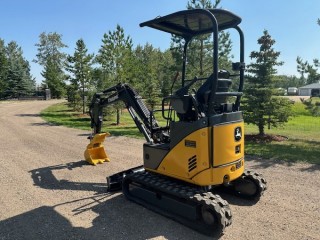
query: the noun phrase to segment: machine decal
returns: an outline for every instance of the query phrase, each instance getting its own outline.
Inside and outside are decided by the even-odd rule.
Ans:
[[[236,142],[240,141],[242,137],[242,131],[241,127],[236,127],[234,133],[234,138]]]
[[[196,148],[196,141],[189,140],[185,140],[185,146],[188,147]]]

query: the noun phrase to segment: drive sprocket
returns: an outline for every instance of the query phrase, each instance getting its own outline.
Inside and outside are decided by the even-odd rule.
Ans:
[[[265,178],[261,174],[248,170],[246,170],[239,178],[233,181],[227,186],[222,186],[218,188],[220,191],[235,195],[246,199],[253,200],[257,202],[261,197],[267,188],[267,182]]]

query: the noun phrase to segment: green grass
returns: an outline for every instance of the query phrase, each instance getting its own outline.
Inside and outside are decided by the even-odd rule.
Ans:
[[[320,141],[310,141],[302,139],[289,139],[289,140],[281,142],[262,143],[246,142],[245,145],[245,150],[246,154],[253,155],[261,157],[265,159],[269,159],[285,161],[292,162],[306,162],[311,163],[320,164],[320,160],[319,158],[320,154],[320,150],[319,145],[320,145]]]
[[[288,137],[287,141],[280,142],[262,143],[246,142],[246,154],[255,155],[265,158],[295,162],[306,162],[320,164],[320,118],[311,116],[311,114],[305,109],[303,104],[298,102],[294,104],[293,109],[295,116],[290,119],[283,127],[268,129],[264,130],[266,134],[271,134],[280,135]],[[246,124],[245,129],[245,134],[257,134],[258,130],[256,126]]]
[[[51,106],[47,108],[41,112],[41,117],[48,122],[58,125],[62,125],[68,127],[81,129],[91,131],[90,124],[90,117],[77,112],[72,111],[65,103],[60,103]],[[117,136],[126,136],[136,138],[143,138],[143,135],[140,133],[130,115],[127,111],[123,111],[121,115],[121,122],[119,126],[116,125],[116,116],[112,116],[104,119],[102,132],[108,132],[112,135]],[[159,124],[164,127],[165,121],[160,121]],[[160,113],[156,113],[156,117],[160,119]]]
[[[71,111],[65,103],[60,103],[51,106],[43,110],[40,114],[42,118],[48,122],[58,125],[61,125],[74,128],[77,128],[90,131],[90,117],[85,115],[85,116],[81,115],[79,112],[75,112]]]
[[[305,110],[303,104],[299,103],[295,103],[293,109],[295,116],[291,118],[289,122],[282,128],[266,129],[266,134],[275,134],[288,137],[287,141],[280,142],[262,143],[246,142],[246,154],[258,156],[267,159],[282,160],[292,162],[306,162],[320,164],[320,118],[311,116],[310,113]],[[90,126],[90,120],[89,116],[74,112],[69,109],[66,104],[60,103],[49,107],[41,112],[41,115],[45,120],[54,124],[91,131]],[[125,110],[121,115],[121,122],[120,126],[116,126],[115,123],[116,117],[114,116],[109,117],[109,119],[104,121],[103,130],[108,132],[115,136],[125,136],[137,138],[143,138],[143,135],[139,131],[130,116]],[[258,133],[256,126],[246,124],[245,129],[245,134],[254,134]],[[156,118],[161,120],[160,113],[157,113]],[[160,121],[161,126],[165,126],[165,121]]]
[[[291,139],[298,139],[311,140],[320,141],[320,118],[318,117],[306,116],[301,115],[294,117],[287,123],[282,127],[267,129],[265,129],[265,133],[268,134],[273,134],[285,136],[290,138]],[[256,126],[252,125],[248,125],[246,124],[245,130],[246,134],[257,134],[258,130]]]

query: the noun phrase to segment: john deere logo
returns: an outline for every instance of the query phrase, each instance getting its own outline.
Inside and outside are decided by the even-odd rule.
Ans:
[[[240,141],[242,137],[242,132],[241,127],[236,127],[234,133],[235,141]]]

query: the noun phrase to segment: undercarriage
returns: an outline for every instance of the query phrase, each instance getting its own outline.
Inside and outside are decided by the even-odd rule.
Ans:
[[[222,235],[226,227],[232,223],[232,214],[228,202],[220,197],[216,192],[214,187],[201,187],[158,174],[146,171],[141,166],[129,170],[112,175],[107,178],[108,186],[108,191],[116,191],[121,189],[126,198],[162,215],[174,220],[205,235],[217,237]],[[219,186],[217,190],[226,192],[230,194],[248,199],[258,200],[266,188],[266,180],[259,174],[246,171],[240,178],[231,183],[227,186]]]

